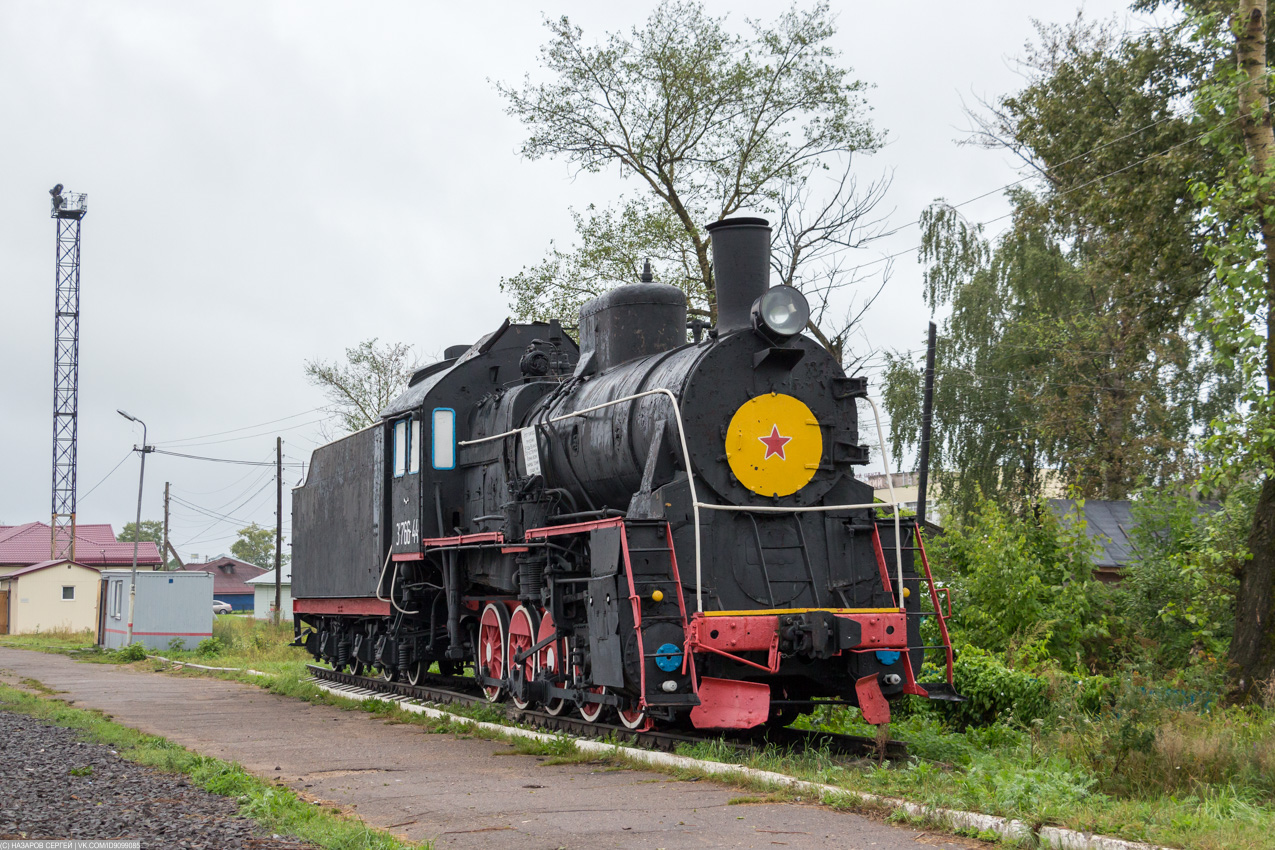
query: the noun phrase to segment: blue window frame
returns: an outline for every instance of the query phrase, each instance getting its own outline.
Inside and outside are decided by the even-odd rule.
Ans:
[[[450,470],[456,467],[456,443],[455,410],[450,408],[437,408],[432,411],[431,430],[431,464],[435,470]]]

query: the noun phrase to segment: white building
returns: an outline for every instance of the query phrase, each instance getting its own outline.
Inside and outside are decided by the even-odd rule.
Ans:
[[[246,582],[254,587],[254,618],[259,619],[271,619],[275,600],[275,571],[271,570]],[[282,569],[280,589],[281,620],[291,621],[293,608],[291,592],[291,565],[285,565]]]
[[[63,630],[73,632],[92,630],[97,626],[101,576],[97,569],[66,560],[50,560],[0,574],[0,634],[26,634]]]

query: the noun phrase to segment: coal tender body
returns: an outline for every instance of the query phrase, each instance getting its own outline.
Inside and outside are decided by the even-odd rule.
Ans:
[[[579,348],[558,324],[505,324],[472,346],[448,349],[444,360],[420,371],[374,426],[316,450],[306,483],[294,490],[294,595],[299,644],[334,666],[417,682],[435,663],[442,673],[473,675],[487,697],[557,714],[574,710],[591,722],[614,713],[629,728],[685,722],[699,728],[739,728],[785,723],[820,700],[857,704],[871,723],[888,722],[889,702],[905,694],[952,699],[950,642],[916,528],[872,509],[873,490],[853,474],[869,457],[860,440],[857,400],[866,397],[866,380],[847,376],[825,350],[803,335],[809,307],[795,288],[768,285],[770,229],[762,219],[736,219],[710,224],[719,322],[690,343],[683,292],[649,279],[616,288],[586,304],[580,313]],[[942,645],[923,648],[919,628],[923,616],[937,616]],[[917,683],[927,648],[945,677],[939,683]]]

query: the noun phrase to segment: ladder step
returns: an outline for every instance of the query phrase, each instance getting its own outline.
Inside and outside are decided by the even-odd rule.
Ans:
[[[655,693],[647,696],[646,701],[648,705],[696,706],[700,704],[700,700],[698,696],[694,694],[675,694]]]

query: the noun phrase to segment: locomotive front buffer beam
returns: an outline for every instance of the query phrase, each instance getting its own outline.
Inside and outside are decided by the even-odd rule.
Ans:
[[[875,661],[892,667],[898,663],[898,672],[870,673],[855,680],[855,700],[870,724],[889,723],[890,707],[881,686],[884,681],[889,691],[930,696],[915,680],[908,653],[906,612],[896,609],[791,609],[773,611],[696,613],[691,618],[687,632],[686,658],[716,656],[770,676],[778,674],[785,656],[819,660],[852,654],[875,654]],[[697,684],[701,704],[691,711],[691,722],[698,728],[750,728],[764,723],[770,714],[771,688],[769,684],[705,676]]]

